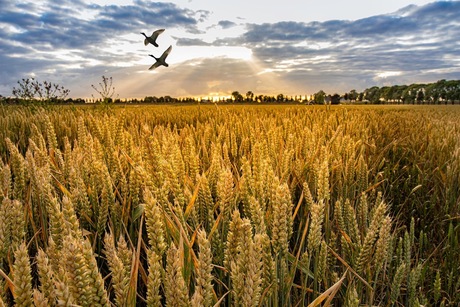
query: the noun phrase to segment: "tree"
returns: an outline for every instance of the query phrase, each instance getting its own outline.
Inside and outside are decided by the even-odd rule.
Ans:
[[[365,90],[365,99],[372,103],[379,103],[380,99],[380,88],[376,86],[374,86],[370,88]]]
[[[235,92],[231,92],[233,93],[231,94],[236,102],[239,102],[243,101],[243,96],[237,91],[233,91]]]
[[[419,92],[419,85],[417,84],[412,84],[406,88],[403,92],[402,98],[405,104],[413,104],[416,102],[417,94],[418,90]]]
[[[354,89],[352,90],[348,93],[348,100],[352,101],[352,102],[357,100],[358,96],[358,94],[356,90]]]
[[[394,85],[394,90],[392,96],[392,100],[397,101],[395,102],[401,103],[403,100],[403,94],[406,89],[409,86],[405,85],[400,85],[402,86],[397,85],[395,87]]]
[[[331,96],[331,104],[339,104],[340,102],[340,95],[336,93],[335,94]]]
[[[70,91],[62,86],[58,84],[54,83],[48,81],[40,82],[34,78],[24,78],[18,82],[19,88],[13,87],[12,94],[17,98],[22,100],[37,101],[43,101],[48,103],[62,101],[67,97]]]
[[[96,85],[91,85],[92,88],[100,95],[102,99],[101,103],[104,104],[110,104],[113,102],[112,97],[114,96],[115,92],[115,88],[113,85],[113,81],[112,77],[105,77],[103,74],[102,78],[102,82],[99,83],[99,87],[94,86]]]
[[[34,78],[30,78],[24,79],[25,78],[21,79],[23,80],[17,81],[19,88],[13,87],[12,93],[15,97],[20,99],[29,100],[34,99],[38,85],[38,80],[37,82]]]
[[[381,89],[381,97],[385,102],[389,102],[392,101],[392,96],[394,91],[394,87],[393,87],[386,86]]]
[[[421,88],[417,93],[416,100],[417,100],[417,104],[421,104],[424,100],[425,97],[424,92]]]
[[[324,104],[325,100],[326,93],[322,90],[318,91],[318,92],[314,94],[314,99],[317,104]]]
[[[252,102],[254,97],[254,93],[252,91],[248,91],[246,94],[246,99],[249,103],[250,101]]]

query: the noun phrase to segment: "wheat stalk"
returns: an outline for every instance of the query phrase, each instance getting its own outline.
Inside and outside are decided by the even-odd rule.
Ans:
[[[127,270],[119,256],[115,246],[114,238],[112,233],[109,232],[105,234],[104,240],[105,252],[109,268],[112,274],[112,284],[115,291],[115,301],[118,306],[122,306],[126,305],[127,301],[129,283],[131,270]]]
[[[41,293],[47,301],[48,304],[54,305],[56,297],[54,286],[54,273],[49,262],[48,256],[46,254],[42,249],[39,249],[36,259],[37,261],[38,272],[40,284],[40,291]]]
[[[32,278],[29,257],[28,253],[27,248],[23,241],[15,251],[14,255],[15,259],[13,267],[14,299],[16,306],[20,307],[33,306],[33,301]]]
[[[147,306],[152,307],[162,306],[161,301],[160,287],[162,282],[163,269],[161,265],[161,259],[152,249],[148,254],[148,269],[147,292],[147,296],[146,300],[147,302]]]
[[[183,273],[182,274],[183,267],[181,258],[181,252],[173,243],[168,250],[167,253],[166,276],[164,282],[165,296],[166,302],[166,306],[173,306],[182,307],[189,306],[190,302],[188,296],[188,290],[184,280]]]
[[[204,230],[200,230],[197,235],[199,248],[200,251],[196,271],[195,293],[193,295],[191,301],[192,306],[211,306],[212,302],[213,294],[213,287],[212,282],[213,278],[212,273],[212,261],[211,246],[209,241],[206,236],[206,232]]]

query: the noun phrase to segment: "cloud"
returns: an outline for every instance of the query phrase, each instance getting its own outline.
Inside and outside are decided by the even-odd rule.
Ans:
[[[204,40],[196,38],[176,38],[177,40],[176,44],[178,45],[176,46],[209,46],[212,44],[204,41]]]
[[[218,25],[224,29],[226,29],[236,26],[237,24],[231,21],[227,20],[222,20],[218,22]]]
[[[209,12],[203,10],[197,11],[181,8],[174,4],[170,3],[135,0],[132,5],[113,5],[103,6],[95,4],[89,4],[80,0],[75,1],[63,0],[57,4],[53,1],[28,2],[26,1],[18,3],[2,0],[2,9],[0,13],[0,62],[4,68],[0,73],[2,88],[12,88],[18,79],[29,76],[33,73],[42,79],[49,76],[49,71],[54,71],[64,76],[69,75],[67,67],[73,67],[79,69],[84,68],[88,69],[93,65],[105,65],[98,70],[106,71],[118,63],[130,63],[133,59],[140,58],[130,50],[121,50],[115,46],[120,43],[129,44],[129,39],[123,36],[137,35],[142,31],[152,31],[157,28],[164,27],[170,29],[182,29],[189,33],[196,34],[201,32],[197,27],[199,20],[207,19]],[[139,34],[139,41],[143,41]],[[140,42],[139,47],[143,46]]]
[[[358,85],[362,88],[381,82],[406,78],[411,83],[416,82],[421,77],[425,79],[433,75],[431,82],[440,76],[432,71],[451,68],[450,77],[460,78],[458,55],[459,55],[458,40],[460,36],[460,25],[457,21],[460,17],[460,1],[451,2],[437,2],[421,7],[411,6],[392,14],[375,16],[354,21],[336,20],[325,22],[282,22],[270,24],[250,24],[246,33],[240,37],[239,43],[252,49],[255,56],[268,66],[274,68],[288,80],[295,83],[297,79],[319,87],[317,80],[321,79],[323,87],[345,90],[347,88],[336,86],[348,79],[347,84]],[[401,71],[401,74],[384,79],[374,77],[383,71]]]
[[[173,4],[167,3],[144,1],[136,1],[136,5],[117,6],[113,5],[106,6],[88,5],[80,1],[74,3],[73,7],[62,5],[58,6],[50,4],[49,9],[43,12],[33,4],[19,5],[9,10],[3,10],[0,16],[2,21],[14,28],[21,30],[6,36],[17,42],[33,46],[38,49],[47,44],[54,48],[83,48],[87,46],[94,46],[108,38],[123,34],[139,31],[146,28],[157,27],[181,27],[188,28],[193,32],[197,22],[194,17],[195,12],[179,8]],[[37,12],[42,12],[37,15],[24,12]],[[200,18],[204,17],[203,12],[199,12]],[[87,20],[85,15],[94,16]]]
[[[196,24],[195,13],[189,10],[179,8],[175,5],[170,3],[143,1],[135,1],[135,5],[117,6],[118,5],[102,6],[98,6],[94,7],[98,12],[95,23],[104,29],[104,28],[108,30],[119,29],[123,30],[130,29],[134,26],[155,24],[158,27],[174,27],[181,26],[193,28]],[[199,12],[200,18],[203,18],[203,12]]]
[[[119,88],[125,88],[121,96],[135,95],[134,89],[146,96],[150,88],[161,89],[161,95],[198,95],[219,91],[224,92],[252,90],[256,94],[283,92],[287,94],[308,94],[322,89],[328,92],[343,92],[354,88],[360,91],[369,86],[396,83],[433,82],[439,79],[460,79],[460,49],[457,41],[460,36],[460,1],[439,1],[423,6],[408,6],[393,13],[356,20],[332,20],[324,22],[298,22],[288,21],[262,24],[235,22],[226,19],[209,22],[212,13],[205,10],[192,11],[167,2],[135,0],[129,5],[98,5],[76,0],[26,2],[0,1],[0,62],[4,68],[0,71],[0,95],[10,95],[4,89],[11,89],[19,79],[35,74],[39,80],[46,79],[72,88],[71,95],[83,95],[91,91],[90,84],[98,81],[102,74],[110,74],[122,84]],[[162,50],[146,50],[140,32],[148,33],[158,28],[166,28],[168,32],[158,37],[162,44],[175,46],[169,58],[173,64],[167,69],[152,73],[145,70],[150,64],[148,53]],[[242,48],[248,51],[251,59],[220,55],[224,48]],[[200,55],[201,48],[207,48],[210,57],[203,59]],[[174,62],[175,53],[184,62]]]

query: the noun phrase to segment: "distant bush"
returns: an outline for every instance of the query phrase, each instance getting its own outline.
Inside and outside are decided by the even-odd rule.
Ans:
[[[112,77],[107,77],[103,75],[102,78],[102,82],[100,82],[98,87],[94,86],[96,85],[91,85],[92,88],[100,95],[102,99],[100,103],[104,105],[109,105],[113,104],[113,97],[115,94],[115,88],[113,85],[113,81]]]
[[[63,86],[58,84],[47,81],[41,82],[32,78],[24,78],[21,80],[17,81],[19,88],[13,87],[12,94],[17,100],[20,103],[56,103],[64,101],[67,96],[69,95],[70,91]]]

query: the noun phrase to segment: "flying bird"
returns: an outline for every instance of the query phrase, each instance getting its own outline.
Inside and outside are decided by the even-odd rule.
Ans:
[[[164,51],[160,58],[158,58],[153,55],[149,54],[149,56],[153,57],[156,61],[149,69],[150,70],[152,70],[162,65],[166,67],[170,66],[165,62],[167,56],[168,56],[172,49],[172,45],[170,45],[168,49]]]
[[[147,36],[144,32],[139,33],[145,36],[144,43],[146,45],[150,44],[149,43],[156,47],[160,46],[156,43],[156,40],[160,34],[164,32],[166,30],[164,29],[161,29],[154,31],[151,36]]]

